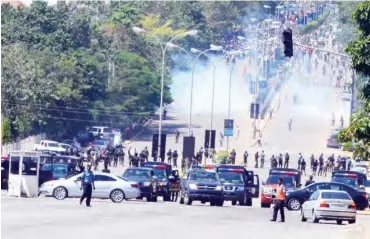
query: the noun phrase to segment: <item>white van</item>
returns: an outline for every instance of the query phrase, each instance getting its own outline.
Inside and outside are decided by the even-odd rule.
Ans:
[[[94,126],[89,129],[89,132],[93,133],[93,134],[95,137],[100,136],[108,136],[112,133],[112,129],[110,127],[98,126]]]

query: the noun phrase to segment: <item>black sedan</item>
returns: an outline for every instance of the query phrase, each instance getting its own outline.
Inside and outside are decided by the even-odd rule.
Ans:
[[[357,210],[362,210],[366,209],[369,205],[368,196],[365,192],[357,190],[347,185],[342,183],[328,182],[318,182],[310,185],[302,189],[288,193],[286,200],[286,205],[289,210],[293,210],[295,211],[300,210],[302,204],[317,190],[335,190],[346,191],[352,198],[356,205]]]
[[[127,168],[124,173],[122,177],[127,180],[130,181],[137,182],[140,188],[141,194],[139,198],[137,199],[141,199],[145,197],[148,201],[156,202],[157,200],[158,184],[158,180],[154,174],[153,170],[149,168],[141,168],[134,167],[130,168]]]

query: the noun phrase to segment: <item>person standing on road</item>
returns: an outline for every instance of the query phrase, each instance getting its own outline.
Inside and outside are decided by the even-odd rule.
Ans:
[[[305,186],[306,187],[310,185],[311,184],[315,183],[314,179],[313,181],[313,177],[311,174],[309,177],[309,180],[306,181]]]
[[[258,161],[259,155],[258,151],[256,151],[255,156],[255,168],[258,168]]]
[[[284,164],[284,168],[289,168],[289,160],[290,158],[288,152],[286,152],[285,157]]]
[[[177,168],[177,161],[179,154],[178,156],[177,150],[174,150],[173,154],[172,155],[173,162],[173,166]]]
[[[171,162],[172,152],[170,148],[167,153],[167,159],[169,164],[171,164]]]
[[[84,172],[81,177],[81,186],[80,190],[84,189],[83,190],[83,193],[80,199],[80,205],[82,204],[85,198],[86,198],[86,205],[87,207],[91,207],[90,202],[91,202],[92,190],[95,190],[94,179],[94,175],[92,171],[91,170],[91,164],[88,164],[87,166],[87,170],[85,171]]]
[[[281,168],[283,167],[283,157],[281,153],[280,153],[278,157],[278,167]]]
[[[260,157],[260,167],[263,168],[264,167],[265,155],[264,150],[262,150]]]
[[[180,134],[179,130],[177,128],[175,135],[176,139],[175,137],[175,142],[178,143],[179,142]]]
[[[261,137],[262,139],[261,134],[260,132],[257,138],[257,143],[259,148],[260,147],[262,146],[261,141]]]
[[[110,173],[110,170],[108,169],[108,165],[104,165],[104,169],[101,171],[104,173]]]
[[[284,185],[283,184],[283,180],[284,179],[280,178],[278,180],[278,185],[276,195],[276,201],[273,212],[273,219],[272,217],[271,221],[275,221],[277,220],[277,216],[279,210],[280,211],[281,221],[279,222],[285,222],[285,215],[284,211],[286,196],[286,190]]]
[[[247,151],[245,151],[243,155],[244,161],[244,165],[246,166],[247,165],[248,155],[249,155]]]

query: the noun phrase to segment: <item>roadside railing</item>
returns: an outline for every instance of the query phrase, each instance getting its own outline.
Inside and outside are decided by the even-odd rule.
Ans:
[[[43,140],[47,139],[47,135],[44,133],[36,135],[32,136],[31,136],[17,142],[12,143],[8,144],[2,146],[1,153],[2,156],[6,156],[7,155],[11,152],[17,150],[33,150],[35,144],[39,144],[41,140]]]

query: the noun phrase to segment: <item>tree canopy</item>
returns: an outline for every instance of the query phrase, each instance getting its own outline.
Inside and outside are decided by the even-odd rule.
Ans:
[[[357,5],[355,10],[353,13],[353,19],[357,26],[358,37],[350,42],[347,46],[345,50],[351,57],[353,67],[358,75],[363,76],[364,82],[361,96],[363,97],[360,100],[364,102],[360,108],[351,117],[351,122],[349,126],[341,131],[339,137],[341,141],[346,142],[351,141],[356,143],[355,148],[355,155],[365,159],[370,157],[370,83],[369,79],[370,75],[370,1],[366,1]]]
[[[33,1],[29,7],[14,7],[4,3],[1,10],[2,40],[2,116],[7,120],[3,122],[8,132],[5,136],[7,141],[16,137],[24,137],[34,133],[45,132],[52,136],[59,137],[75,135],[77,131],[94,124],[101,124],[120,127],[154,113],[159,106],[160,90],[161,52],[157,42],[150,37],[138,36],[132,30],[132,26],[140,26],[150,31],[164,42],[174,35],[194,28],[200,32],[200,36],[179,39],[177,43],[185,47],[208,48],[210,43],[221,43],[228,31],[237,25],[242,25],[246,20],[259,14],[262,8],[263,2],[203,2],[197,1],[163,2],[135,1],[130,2],[114,1],[107,3],[103,1],[80,1],[67,3],[61,0],[53,7],[42,1]],[[170,103],[172,99],[170,93],[172,59],[167,56],[165,78],[165,103]]]

